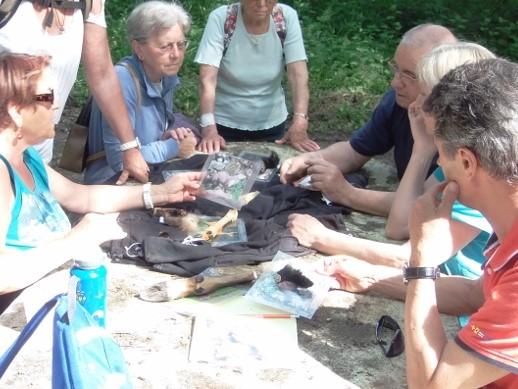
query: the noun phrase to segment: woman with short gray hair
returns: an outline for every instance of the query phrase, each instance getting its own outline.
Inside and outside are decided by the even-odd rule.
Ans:
[[[190,16],[179,4],[162,1],[148,1],[139,5],[132,11],[127,20],[127,36],[132,48],[133,54],[124,58],[117,64],[116,68],[136,137],[134,142],[121,144],[95,103],[93,105],[88,138],[89,156],[104,151],[106,156],[87,164],[84,181],[89,184],[106,182],[122,170],[123,153],[127,150],[136,147],[141,148],[142,155],[148,164],[162,163],[175,157],[185,158],[192,154],[196,145],[196,139],[191,128],[174,126],[173,103],[174,92],[180,83],[177,74],[183,62],[186,50],[189,44],[186,35],[190,29]]]

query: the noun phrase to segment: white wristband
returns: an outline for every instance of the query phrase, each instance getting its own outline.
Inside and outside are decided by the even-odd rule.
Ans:
[[[149,182],[143,185],[143,194],[142,194],[145,207],[147,208],[145,209],[152,209],[155,207],[154,206],[151,195],[151,183]]]
[[[204,113],[206,114],[202,114],[200,118],[200,125],[202,128],[207,126],[216,124],[214,114],[212,113]]]

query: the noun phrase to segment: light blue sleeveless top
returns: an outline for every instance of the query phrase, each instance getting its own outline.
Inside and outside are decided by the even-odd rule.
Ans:
[[[24,160],[35,181],[35,187],[33,191],[27,187],[20,177],[14,170],[6,158],[0,154],[0,158],[6,165],[10,174],[11,182],[15,195],[15,202],[11,214],[11,222],[7,232],[6,247],[21,250],[27,250],[63,236],[69,231],[71,227],[69,219],[57,201],[53,197],[50,191],[47,173],[43,162],[36,151],[31,147],[24,152]]]

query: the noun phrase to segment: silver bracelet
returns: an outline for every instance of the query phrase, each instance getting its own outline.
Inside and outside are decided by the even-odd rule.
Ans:
[[[153,209],[154,207],[151,194],[151,183],[149,182],[143,185],[143,194],[142,194],[145,207],[147,208],[145,209]]]
[[[202,128],[207,126],[216,124],[215,119],[215,117],[213,113],[205,113],[200,116],[200,125]]]

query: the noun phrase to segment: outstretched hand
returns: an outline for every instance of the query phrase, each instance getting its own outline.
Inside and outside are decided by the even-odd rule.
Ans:
[[[337,255],[324,258],[317,266],[315,270],[321,274],[331,276],[334,280],[331,286],[332,289],[339,289],[354,293],[365,292],[373,285],[377,282],[374,275],[375,274],[373,265],[361,260],[343,255]]]
[[[159,185],[160,188],[164,190],[167,195],[167,202],[170,203],[192,201],[196,200],[196,196],[199,192],[201,184],[202,176],[202,172],[187,172],[185,173],[178,174],[170,178],[164,183]]]
[[[309,138],[306,129],[297,128],[294,122],[288,130],[282,139],[274,141],[277,144],[283,144],[290,143],[292,147],[301,152],[307,152],[316,151],[320,150],[320,146],[314,141]]]

